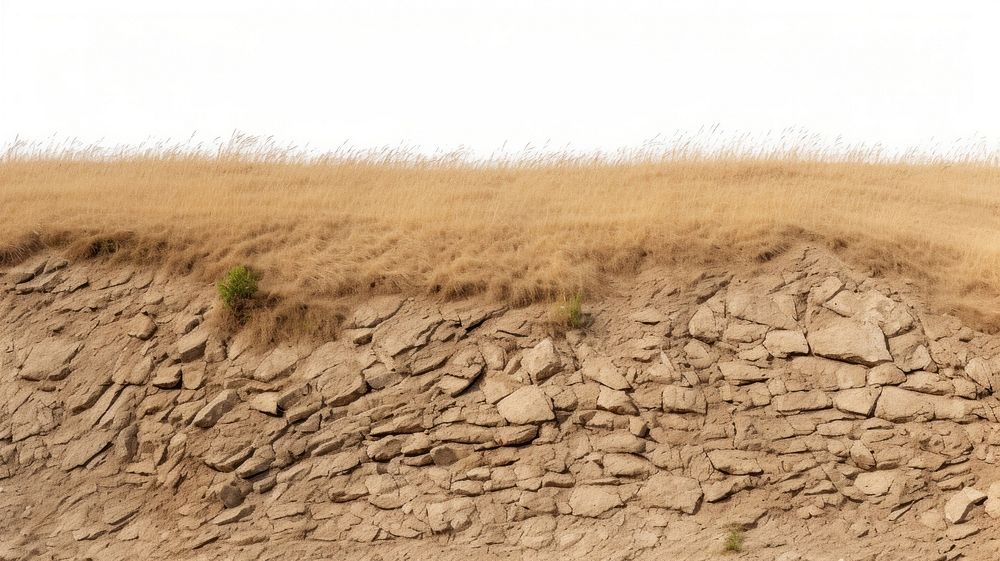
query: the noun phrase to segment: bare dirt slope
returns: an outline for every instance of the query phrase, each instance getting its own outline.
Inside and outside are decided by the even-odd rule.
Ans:
[[[381,296],[356,309],[350,329],[337,341],[256,349],[240,336],[223,337],[206,321],[216,303],[212,287],[143,272],[45,256],[0,274],[0,559],[721,559],[726,540],[744,541],[732,559],[830,560],[989,559],[1000,549],[1000,401],[1000,340],[963,327],[955,318],[927,314],[904,290],[853,273],[823,251],[806,248],[785,253],[748,278],[708,273],[692,284],[652,269],[584,307],[591,320],[585,330],[549,334],[546,305],[521,309]]]

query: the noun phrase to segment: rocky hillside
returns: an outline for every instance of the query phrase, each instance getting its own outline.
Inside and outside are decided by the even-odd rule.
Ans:
[[[224,338],[206,322],[216,301],[212,287],[144,272],[44,257],[0,273],[0,517],[0,559],[522,559],[718,559],[755,559],[806,560],[989,559],[1000,549],[1000,401],[1000,340],[966,329],[954,318],[926,313],[905,289],[856,275],[824,252],[805,248],[781,256],[753,275],[706,274],[693,284],[652,272],[613,290],[619,295],[586,304],[588,327],[556,336],[546,326],[548,307],[509,309],[485,305],[383,297],[357,308],[350,329],[337,341],[256,349],[239,336]]]

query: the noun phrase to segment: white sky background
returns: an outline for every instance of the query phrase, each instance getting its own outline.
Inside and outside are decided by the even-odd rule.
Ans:
[[[361,148],[403,144],[429,152],[463,146],[485,155],[505,144],[518,150],[528,143],[549,149],[612,150],[678,134],[690,136],[717,124],[727,133],[774,139],[789,126],[819,134],[827,141],[881,143],[891,148],[969,145],[974,142],[1000,147],[1000,5],[990,1],[674,1],[341,1],[86,1],[0,0],[0,145],[19,137],[37,140],[74,138],[107,144],[226,137],[238,130],[328,151],[345,143]]]

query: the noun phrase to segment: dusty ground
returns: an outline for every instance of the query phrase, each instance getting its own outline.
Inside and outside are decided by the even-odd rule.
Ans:
[[[965,327],[956,318],[930,314],[908,287],[865,278],[817,248],[788,251],[748,277],[710,268],[697,281],[657,268],[608,288],[608,297],[586,303],[589,325],[560,335],[548,332],[549,306],[514,308],[464,301],[376,297],[354,309],[339,340],[263,348],[213,329],[214,287],[180,277],[48,254],[0,272],[0,451],[0,559],[703,559],[860,560],[991,559],[1000,548],[1000,434],[994,390],[1000,387],[1000,340]],[[741,551],[724,552],[726,540],[742,537]]]

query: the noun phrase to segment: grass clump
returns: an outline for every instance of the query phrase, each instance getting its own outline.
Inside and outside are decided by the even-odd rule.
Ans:
[[[259,276],[245,265],[239,265],[229,269],[223,277],[216,285],[221,299],[226,308],[233,312],[240,318],[244,318],[248,310],[249,304],[253,301],[258,289]]]
[[[583,327],[585,322],[585,317],[582,310],[582,303],[583,299],[582,294],[578,293],[576,295],[565,299],[557,304],[553,314],[554,318],[554,322],[557,326],[568,329],[577,329]]]
[[[734,553],[741,552],[743,547],[745,536],[743,530],[737,527],[731,527],[726,537],[724,544],[724,551],[728,553]]]

